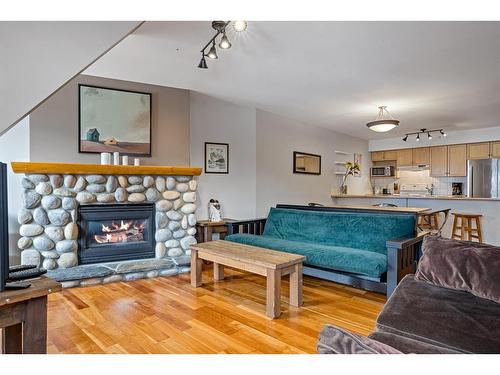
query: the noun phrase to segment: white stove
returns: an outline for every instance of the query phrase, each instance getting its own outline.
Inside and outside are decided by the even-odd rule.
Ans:
[[[430,185],[423,183],[418,183],[414,184],[401,184],[400,189],[400,195],[409,196],[429,196],[431,195],[432,185]]]

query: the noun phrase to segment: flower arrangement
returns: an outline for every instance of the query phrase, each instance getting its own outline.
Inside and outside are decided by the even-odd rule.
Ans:
[[[347,161],[344,165],[346,169],[346,170],[344,174],[342,182],[341,189],[342,194],[347,194],[347,187],[346,182],[349,175],[354,175],[359,173],[360,171],[360,164],[356,161]]]

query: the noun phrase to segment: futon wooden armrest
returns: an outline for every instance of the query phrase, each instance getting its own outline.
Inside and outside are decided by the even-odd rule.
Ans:
[[[411,273],[415,273],[417,264],[420,257],[421,247],[424,236],[430,232],[422,232],[412,236],[402,237],[393,239],[386,242],[387,252],[387,297],[389,297],[392,293],[401,279],[406,275]]]
[[[410,236],[401,237],[389,240],[386,243],[386,247],[389,248],[389,247],[398,249],[402,249],[422,241],[424,236],[430,233],[429,231],[422,231],[424,232],[419,232],[418,234]]]
[[[259,235],[263,233],[265,225],[267,218],[257,218],[255,219],[239,220],[235,220],[226,223],[228,231],[227,233],[228,235],[240,233],[245,233]]]

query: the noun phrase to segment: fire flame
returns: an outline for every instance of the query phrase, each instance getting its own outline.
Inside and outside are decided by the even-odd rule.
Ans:
[[[101,224],[101,234],[94,235],[94,238],[97,243],[111,243],[124,242],[139,241],[143,239],[143,234],[146,225],[146,221],[139,222],[134,220],[126,221],[122,220],[118,223],[113,221],[110,225]]]

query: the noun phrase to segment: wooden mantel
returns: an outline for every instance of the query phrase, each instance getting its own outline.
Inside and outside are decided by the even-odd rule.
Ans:
[[[32,174],[62,174],[85,175],[97,174],[104,175],[170,175],[197,176],[201,174],[202,170],[201,168],[182,166],[123,166],[91,164],[50,163],[38,162],[11,162],[12,169],[15,173]]]

